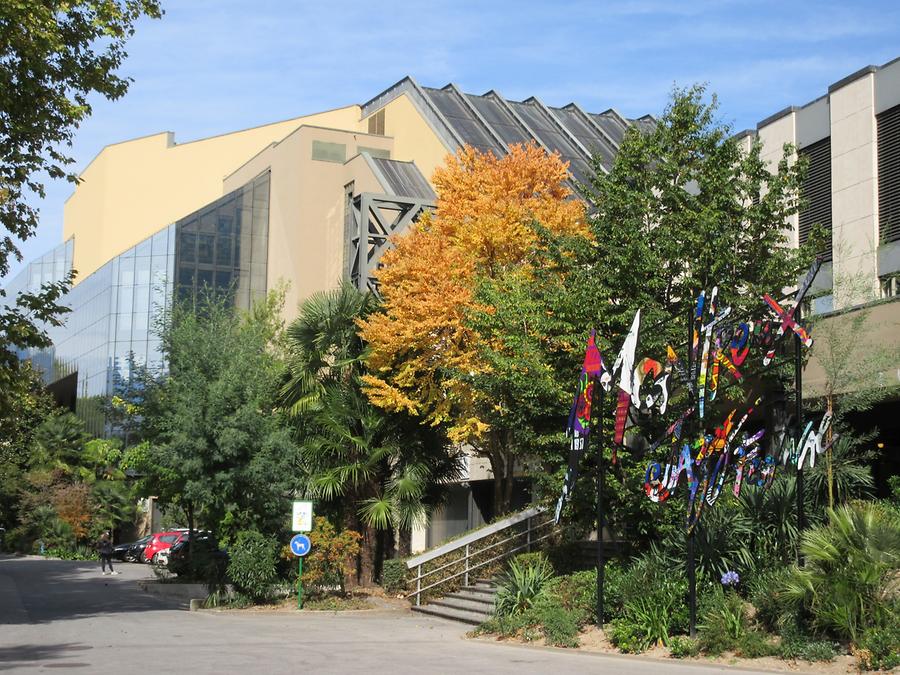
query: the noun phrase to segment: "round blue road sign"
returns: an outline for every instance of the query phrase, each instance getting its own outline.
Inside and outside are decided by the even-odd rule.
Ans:
[[[311,550],[311,542],[308,536],[304,534],[297,534],[290,540],[290,547],[293,554],[300,557],[304,556]]]

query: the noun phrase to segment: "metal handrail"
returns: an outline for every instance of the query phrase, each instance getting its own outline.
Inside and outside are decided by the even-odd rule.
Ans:
[[[411,581],[415,581],[416,587],[414,593],[416,606],[421,605],[421,596],[425,592],[447,582],[462,576],[464,585],[468,585],[470,573],[489,564],[508,557],[515,553],[524,549],[530,550],[533,545],[551,536],[552,531],[535,538],[532,533],[547,526],[555,524],[553,519],[534,524],[533,519],[547,510],[542,507],[532,507],[518,514],[511,516],[408,560],[407,569],[416,568],[416,574]],[[525,542],[477,564],[470,564],[471,558],[523,536],[527,538]],[[478,542],[496,533],[523,523],[527,524],[523,531],[514,533],[501,540],[480,548],[472,547]],[[423,564],[464,548],[463,555],[424,573],[422,569]],[[464,563],[464,570],[440,578],[427,585],[421,585],[424,579],[459,563]]]

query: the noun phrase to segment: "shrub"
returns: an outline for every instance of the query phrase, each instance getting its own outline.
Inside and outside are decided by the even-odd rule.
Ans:
[[[779,652],[779,647],[771,641],[764,632],[756,630],[747,630],[736,640],[735,651],[736,655],[745,658],[753,659],[758,658],[777,655]]]
[[[406,590],[407,567],[405,561],[398,559],[388,559],[383,562],[381,579],[384,592],[395,595]]]
[[[542,606],[534,610],[545,638],[549,644],[559,647],[578,647],[579,624],[577,618],[576,613],[557,606]]]
[[[900,625],[895,621],[886,625],[867,629],[863,633],[854,652],[857,662],[861,669],[870,670],[889,670],[900,665]]]
[[[660,556],[651,554],[638,558],[617,582],[622,599],[622,608],[619,617],[613,620],[612,642],[623,651],[640,652],[655,644],[669,645],[670,636],[687,629],[688,611],[685,600],[688,585],[682,575],[672,570]]]
[[[507,616],[523,612],[531,607],[543,591],[553,574],[551,566],[545,557],[540,557],[520,562],[518,558],[511,560],[508,571],[499,582],[496,603],[496,614],[503,616]]]
[[[676,636],[670,639],[669,645],[670,655],[675,658],[695,657],[699,652],[699,646],[696,640],[686,636]]]
[[[747,616],[743,601],[737,593],[733,590],[723,593],[720,589],[713,592],[708,607],[704,612],[698,630],[698,640],[701,648],[704,652],[716,655],[728,650],[735,649],[745,632],[747,625]]]
[[[801,548],[806,560],[805,568],[794,567],[783,588],[784,595],[802,609],[810,611],[814,627],[856,643],[864,631],[872,627],[886,625],[891,619],[889,584],[891,575],[897,568],[900,557],[900,516],[880,504],[872,502],[857,502],[828,510],[828,523],[808,530],[803,534]]]
[[[796,624],[797,620],[796,608],[785,597],[781,590],[791,572],[788,566],[757,575],[749,585],[749,600],[756,610],[755,618],[758,623],[769,631],[777,633],[786,630],[788,626]]]
[[[777,654],[783,659],[790,660],[799,659],[809,661],[820,661],[831,662],[839,652],[839,646],[834,642],[813,639],[803,634],[794,626],[788,626],[782,635],[782,639]]]
[[[554,605],[573,613],[580,626],[596,621],[596,571],[583,571],[564,576],[552,578],[546,585],[542,596],[538,601],[538,605]]]
[[[359,554],[361,535],[353,530],[345,530],[338,532],[326,517],[315,517],[314,527],[310,535],[311,549],[304,562],[304,584],[314,588],[338,588],[344,592],[346,578],[353,573],[355,566],[355,558]]]
[[[260,602],[270,599],[273,586],[277,580],[276,568],[278,553],[278,547],[275,541],[256,531],[246,530],[238,532],[235,542],[229,550],[230,556],[228,567],[228,576],[233,584],[238,595],[246,596],[251,602]]]

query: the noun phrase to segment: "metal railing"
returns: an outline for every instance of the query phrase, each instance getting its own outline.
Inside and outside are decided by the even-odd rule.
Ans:
[[[415,585],[415,604],[420,606],[423,593],[463,576],[463,585],[467,586],[472,572],[502,560],[522,551],[530,551],[534,545],[552,535],[554,527],[554,517],[546,518],[546,509],[542,507],[533,507],[503,519],[407,560],[407,569],[417,571],[409,582]],[[462,554],[458,557],[453,555],[451,560],[432,569],[423,570],[423,566],[430,562],[458,551]],[[515,529],[524,523],[523,527],[499,540],[488,543],[483,540],[498,533]],[[480,559],[487,551],[499,551],[486,559]],[[450,569],[461,564],[463,568],[457,572]],[[518,538],[523,543],[515,543]]]

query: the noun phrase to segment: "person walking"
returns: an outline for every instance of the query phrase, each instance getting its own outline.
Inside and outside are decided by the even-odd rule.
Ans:
[[[98,542],[98,549],[101,561],[102,571],[102,575],[117,575],[119,572],[114,571],[112,561],[113,547],[109,532],[104,532],[101,536]],[[106,568],[108,564],[109,568],[109,572],[107,573]]]

